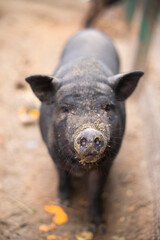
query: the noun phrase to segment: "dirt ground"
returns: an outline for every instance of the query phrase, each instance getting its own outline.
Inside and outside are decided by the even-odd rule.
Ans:
[[[60,237],[56,239],[62,239],[74,240],[77,233],[86,230],[88,226],[87,213],[87,194],[86,183],[84,179],[73,179],[74,190],[71,207],[67,209],[64,207],[69,217],[69,222],[48,232],[39,231],[39,226],[43,224],[50,224],[53,216],[45,212],[44,206],[53,203],[56,198],[58,179],[56,169],[47,152],[46,148],[41,139],[37,123],[25,127],[20,121],[18,112],[19,108],[24,107],[39,108],[39,103],[23,79],[28,75],[37,73],[46,74],[51,74],[57,65],[61,52],[65,43],[70,36],[82,27],[83,20],[89,4],[85,1],[61,0],[48,1],[32,0],[10,0],[6,1],[0,0],[0,117],[0,240],[45,240],[48,236],[53,234]],[[96,240],[160,240],[160,193],[159,189],[160,181],[160,151],[159,147],[160,137],[160,103],[159,99],[160,91],[159,74],[160,76],[159,57],[160,31],[157,27],[147,63],[146,74],[136,92],[127,102],[127,126],[124,141],[120,152],[113,165],[103,196],[105,204],[106,234],[102,236],[98,233],[95,237]],[[121,59],[121,71],[128,71],[132,69],[136,46],[137,20],[130,30],[124,20],[122,7],[116,7],[103,15],[97,22],[96,27],[106,32],[113,38]],[[22,83],[22,88],[17,87]]]

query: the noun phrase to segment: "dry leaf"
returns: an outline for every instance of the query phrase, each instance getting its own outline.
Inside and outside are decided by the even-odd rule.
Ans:
[[[48,226],[49,225],[44,224],[39,226],[39,230],[43,232],[48,232],[49,231]]]
[[[134,206],[130,206],[128,209],[128,212],[134,212],[136,208],[136,206],[132,205]]]
[[[55,228],[55,224],[53,223],[52,223],[48,225],[44,224],[39,226],[39,230],[45,232],[47,232]]]
[[[38,119],[40,114],[38,110],[34,109],[30,109],[25,107],[22,107],[18,109],[18,113],[20,121],[23,125],[29,125],[35,123],[37,119]]]
[[[66,223],[68,221],[68,217],[66,213],[64,211],[60,206],[52,205],[48,206],[45,206],[45,210],[50,213],[54,214],[53,220],[55,224],[60,225]]]
[[[0,144],[4,143],[3,142],[3,139],[0,137]]]
[[[126,194],[129,198],[130,197],[133,195],[133,191],[129,189],[130,190],[127,190]]]
[[[38,110],[34,109],[33,109],[29,111],[29,115],[36,119],[38,119],[40,115],[40,112]]]
[[[82,199],[80,199],[79,202],[80,206],[85,207],[89,206],[88,205],[88,201],[86,201]]]
[[[92,240],[93,238],[93,234],[92,233],[88,231],[83,231],[85,232],[82,232],[76,235],[76,240]]]
[[[49,235],[48,237],[47,235],[47,240],[56,240],[57,238],[57,236],[55,235]]]
[[[64,238],[60,236],[52,235],[48,235],[47,238],[47,240],[68,240],[68,238]]]
[[[22,107],[18,109],[18,114],[21,115],[22,114],[26,114],[28,110],[27,109],[26,107]]]
[[[19,90],[25,89],[26,85],[24,83],[20,82],[16,82],[15,84],[15,88]]]
[[[125,240],[125,238],[123,237],[113,236],[112,239],[115,240]]]
[[[118,220],[122,223],[125,221],[125,217],[122,217]]]

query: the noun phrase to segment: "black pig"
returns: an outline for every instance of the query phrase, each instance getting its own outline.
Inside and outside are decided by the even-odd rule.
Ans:
[[[93,227],[102,224],[102,211],[101,194],[112,163],[120,148],[125,128],[125,106],[124,102],[132,93],[136,87],[139,80],[143,73],[142,71],[137,71],[126,73],[117,74],[119,69],[119,62],[117,53],[110,39],[103,33],[97,30],[87,29],[79,32],[70,39],[64,50],[59,64],[53,76],[43,75],[33,75],[26,78],[36,96],[42,101],[40,117],[40,127],[42,135],[50,154],[56,165],[59,172],[60,183],[59,184],[59,196],[61,200],[65,201],[69,199],[70,195],[70,182],[69,180],[70,174],[81,175],[88,171],[89,176],[88,183],[89,199],[89,219]]]

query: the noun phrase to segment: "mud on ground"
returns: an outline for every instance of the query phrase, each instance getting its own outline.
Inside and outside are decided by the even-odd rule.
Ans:
[[[69,217],[69,222],[46,233],[38,230],[41,224],[50,224],[53,217],[44,211],[44,206],[53,203],[56,198],[58,180],[56,170],[41,139],[37,123],[26,127],[19,121],[18,108],[26,106],[38,109],[39,103],[33,95],[29,88],[24,82],[25,76],[38,73],[48,74],[52,73],[58,62],[60,54],[65,43],[70,36],[81,28],[88,5],[82,1],[64,0],[58,1],[7,0],[9,1],[0,1],[0,116],[0,236],[0,240],[12,239],[21,240],[34,240],[47,239],[48,235],[54,234],[70,240],[75,239],[76,233],[87,229],[88,224],[87,217],[87,194],[85,181],[80,179],[74,179],[73,186],[72,208],[65,209]],[[157,28],[147,64],[147,73],[135,94],[127,102],[127,128],[122,148],[114,163],[103,195],[105,206],[105,214],[107,233],[103,236],[97,235],[94,239],[101,240],[159,240],[159,221],[160,217],[159,210],[159,185],[160,181],[159,172],[160,168],[159,151],[159,134],[160,126],[159,101],[160,85],[158,79],[160,71],[158,60],[158,52],[160,33]],[[108,33],[114,40],[121,58],[121,71],[127,71],[131,70],[135,48],[137,28],[138,22],[135,22],[130,31],[125,23],[122,8],[117,7],[102,16],[97,22],[96,27]]]

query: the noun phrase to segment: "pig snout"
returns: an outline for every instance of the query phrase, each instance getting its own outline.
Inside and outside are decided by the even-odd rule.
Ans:
[[[107,140],[101,132],[93,128],[87,128],[78,134],[76,138],[74,143],[74,147],[77,153],[81,160],[80,162],[83,163],[90,163],[98,161],[98,160],[102,155],[107,145]]]

